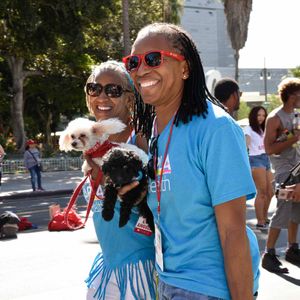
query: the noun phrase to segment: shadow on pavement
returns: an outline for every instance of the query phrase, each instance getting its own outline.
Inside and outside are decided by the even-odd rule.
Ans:
[[[288,275],[284,274],[275,274],[278,276],[295,285],[296,285],[300,286],[300,279],[297,279]]]

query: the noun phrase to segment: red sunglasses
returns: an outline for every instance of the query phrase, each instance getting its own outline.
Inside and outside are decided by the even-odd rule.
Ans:
[[[122,60],[128,72],[130,72],[137,71],[143,61],[148,67],[155,68],[160,66],[163,62],[163,56],[167,56],[175,59],[179,61],[183,61],[185,60],[184,56],[181,55],[176,53],[162,50],[157,50],[155,51],[150,51],[143,54],[139,54],[131,55],[124,57]]]

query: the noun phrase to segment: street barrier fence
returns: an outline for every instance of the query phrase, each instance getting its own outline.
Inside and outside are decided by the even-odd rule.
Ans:
[[[80,170],[82,165],[83,161],[80,157],[65,157],[63,158],[43,158],[42,157],[41,162],[43,166],[43,172],[61,171],[65,171]],[[2,164],[2,174],[24,173],[26,170],[24,166],[24,161],[20,159],[15,159],[17,160],[4,160]]]

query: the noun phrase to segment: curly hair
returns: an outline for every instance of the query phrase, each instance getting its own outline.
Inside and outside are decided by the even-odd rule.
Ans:
[[[155,35],[158,33],[164,36],[180,54],[184,56],[188,66],[189,72],[189,77],[184,82],[184,86],[181,104],[175,118],[175,124],[177,127],[180,122],[187,123],[191,120],[194,115],[202,115],[205,119],[207,112],[207,99],[213,103],[221,107],[226,110],[226,109],[209,91],[206,85],[204,71],[198,51],[190,35],[180,27],[173,24],[165,23],[153,23],[142,28],[139,32],[136,40],[141,37]],[[148,104],[144,104],[140,96],[139,98],[138,96],[135,114],[135,121],[139,124],[138,127],[145,134],[148,139],[151,134],[151,130],[153,118],[155,114],[154,108]]]
[[[287,102],[290,95],[296,92],[300,91],[300,78],[287,78],[280,82],[280,83],[278,86],[278,93],[283,103]]]

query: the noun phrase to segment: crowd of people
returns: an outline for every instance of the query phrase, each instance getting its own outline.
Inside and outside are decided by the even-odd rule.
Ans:
[[[110,142],[134,144],[147,153],[149,158],[147,201],[154,218],[155,230],[151,235],[141,233],[134,229],[143,221],[134,207],[128,223],[120,229],[118,225],[121,198],[139,184],[138,179],[119,189],[117,204],[111,221],[105,221],[102,216],[103,190],[104,179],[96,187],[96,179],[101,169],[93,160],[91,155],[85,153],[84,158],[92,169],[90,179],[83,188],[84,196],[88,201],[92,188],[97,192],[93,207],[93,220],[100,247],[87,278],[87,299],[129,300],[152,299],[190,299],[201,300],[234,299],[253,300],[259,292],[259,275],[260,255],[256,235],[246,224],[246,201],[255,198],[256,229],[268,234],[266,248],[262,258],[262,267],[274,273],[288,273],[276,256],[275,246],[281,229],[288,228],[288,244],[285,259],[292,263],[300,263],[300,252],[297,241],[298,225],[300,221],[300,184],[292,185],[287,199],[278,199],[275,213],[269,219],[269,205],[276,189],[287,177],[291,169],[300,159],[300,130],[294,126],[294,110],[300,107],[300,79],[291,78],[281,81],[278,91],[283,105],[268,115],[264,106],[253,107],[249,114],[249,125],[242,129],[233,118],[238,111],[242,94],[236,81],[226,77],[216,83],[213,93],[208,90],[199,52],[189,34],[180,27],[165,23],[154,23],[141,29],[133,43],[130,55],[123,58],[123,62],[109,60],[94,67],[85,85],[86,104],[90,114],[97,121],[118,118],[126,125],[125,130],[109,137]],[[40,154],[35,141],[27,140],[24,163],[30,174],[33,191],[42,190],[40,166]]]
[[[281,229],[288,229],[288,236],[287,247],[285,258],[287,261],[297,265],[300,263],[300,252],[297,240],[298,226],[300,219],[300,184],[296,183],[288,188],[290,191],[284,199],[277,197],[277,205],[275,211],[270,220],[268,216],[268,212],[271,200],[274,194],[280,187],[283,182],[289,177],[291,169],[300,161],[300,150],[299,145],[300,133],[298,123],[298,114],[296,110],[300,107],[300,79],[296,78],[286,78],[278,85],[278,93],[283,105],[271,112],[268,117],[266,109],[262,106],[257,106],[252,108],[249,114],[249,126],[246,126],[244,130],[251,169],[256,188],[256,195],[254,204],[257,222],[256,228],[268,234],[267,238],[266,249],[262,259],[262,267],[271,272],[278,273],[289,273],[288,269],[283,267],[276,254],[275,245],[280,233]],[[238,98],[239,88],[237,83],[233,80],[229,78],[224,78],[217,83],[215,87],[215,96],[228,107],[228,111],[231,115],[237,110],[239,105]],[[273,167],[273,173],[270,171]]]

